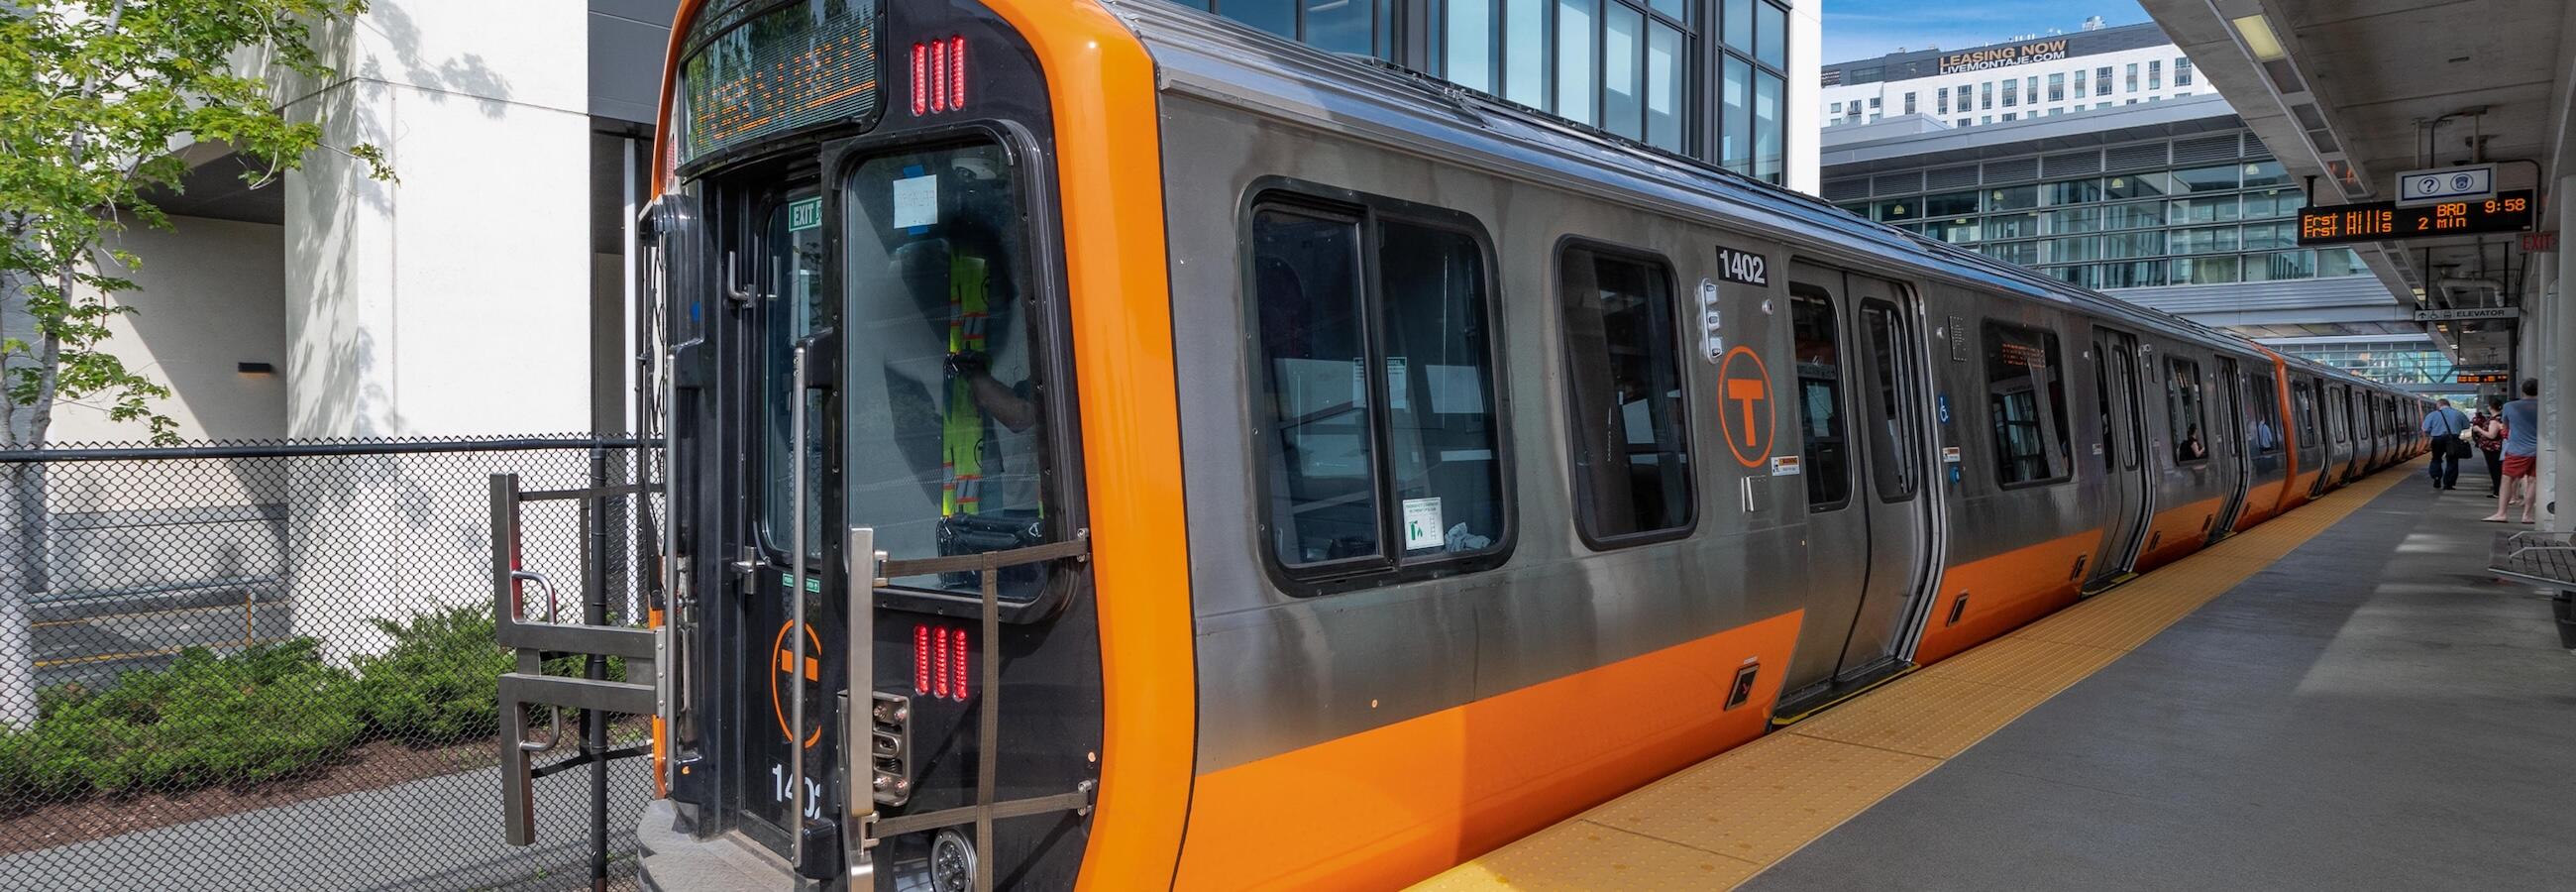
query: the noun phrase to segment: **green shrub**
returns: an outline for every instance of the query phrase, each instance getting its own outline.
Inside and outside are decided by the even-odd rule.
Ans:
[[[497,678],[514,665],[510,653],[496,644],[494,623],[487,608],[466,606],[419,615],[407,622],[375,621],[397,643],[383,655],[357,659],[364,719],[393,738],[418,746],[435,746],[496,735],[497,731]]]
[[[340,756],[356,743],[366,727],[358,715],[354,676],[323,663],[312,639],[302,638],[219,657],[204,648],[189,648],[165,669],[124,672],[114,687],[95,694],[65,690],[47,698],[36,726],[0,737],[0,795],[16,807],[76,797],[88,793],[174,792],[216,785],[249,785],[290,776]]]

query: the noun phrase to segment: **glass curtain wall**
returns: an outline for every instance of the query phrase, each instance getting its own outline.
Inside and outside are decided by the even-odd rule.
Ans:
[[[1956,244],[1969,245],[1993,257],[2033,267],[2067,282],[2098,289],[2302,279],[2367,273],[2351,249],[2297,249],[2295,215],[2306,201],[2277,161],[2262,160],[2058,179],[2019,185],[1994,185],[1841,204],[1853,213]]]
[[[1783,182],[1787,151],[1788,6],[1774,0],[1178,0],[1327,50],[1384,59],[1493,96],[1665,150],[1691,155],[1770,182]]]

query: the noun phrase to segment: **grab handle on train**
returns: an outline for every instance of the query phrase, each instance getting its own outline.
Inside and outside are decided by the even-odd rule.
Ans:
[[[848,593],[853,602],[846,611],[846,668],[849,694],[843,699],[843,787],[846,813],[840,827],[843,861],[851,889],[873,887],[873,867],[870,850],[875,843],[874,748],[860,746],[855,742],[874,739],[873,655],[874,593],[888,582],[881,573],[887,554],[874,548],[874,529],[854,526],[848,530]]]

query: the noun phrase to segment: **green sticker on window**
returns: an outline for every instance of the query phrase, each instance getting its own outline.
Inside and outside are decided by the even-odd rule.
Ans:
[[[792,202],[788,208],[788,227],[791,232],[815,229],[821,227],[822,217],[822,208],[820,196]]]

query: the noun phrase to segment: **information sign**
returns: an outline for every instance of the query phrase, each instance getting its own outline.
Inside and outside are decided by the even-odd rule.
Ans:
[[[2484,233],[2517,232],[2530,229],[2534,220],[2534,196],[2531,190],[2514,190],[2480,201],[2456,201],[2413,207],[2398,207],[2394,201],[2304,208],[2300,211],[2298,244],[2302,247]]]

